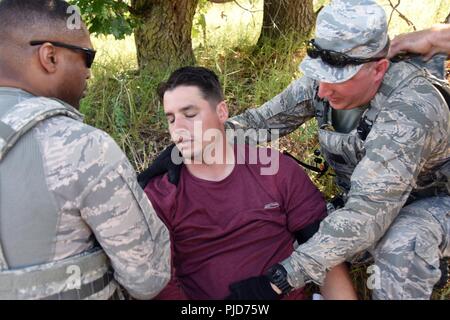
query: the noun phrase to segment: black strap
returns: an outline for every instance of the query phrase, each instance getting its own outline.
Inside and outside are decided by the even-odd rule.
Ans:
[[[362,117],[359,123],[357,128],[357,132],[359,137],[362,141],[365,141],[373,125],[373,122],[365,117]]]
[[[294,156],[288,152],[284,150],[282,153],[287,156],[291,158],[299,164],[309,170],[313,171],[322,175],[328,170],[328,164],[326,163],[324,163],[324,167],[323,169],[317,168],[319,167],[312,166],[301,161]]]
[[[318,95],[319,87],[317,86],[314,99],[315,115],[316,121],[317,119],[318,127],[320,128],[325,124],[328,122],[328,113],[330,109],[330,105],[328,101],[319,97]]]

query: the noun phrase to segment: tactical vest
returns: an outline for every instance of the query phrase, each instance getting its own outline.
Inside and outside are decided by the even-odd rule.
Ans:
[[[9,269],[0,240],[0,300],[21,299],[50,299],[54,300],[67,299],[82,299],[87,298],[107,287],[113,278],[109,264],[109,259],[100,247],[69,258],[44,264],[30,266],[18,269]],[[55,116],[66,116],[81,121],[82,117],[75,109],[58,100],[39,97],[28,99],[16,105],[0,118],[0,166],[7,153],[21,137],[40,122]]]
[[[384,102],[398,90],[409,84],[409,82],[418,77],[423,77],[429,81],[443,96],[446,101],[448,106],[450,106],[450,88],[447,82],[436,78],[424,69],[416,68],[418,69],[410,73],[397,87],[393,87],[388,83],[383,82],[378,92],[385,98],[379,99],[373,99],[368,108],[363,114],[357,127],[348,133],[340,133],[333,130],[333,126],[329,116],[331,107],[328,102],[318,97],[317,91],[314,99],[315,113],[319,128],[319,139],[322,155],[331,167],[335,170],[336,176],[336,183],[344,195],[350,190],[350,184],[352,173],[357,165],[365,155],[365,141],[382,108]],[[447,161],[444,165],[433,173],[427,179],[431,182],[421,192],[421,196],[431,196],[437,192],[436,188],[445,189],[447,194],[450,189],[448,183],[450,176],[450,161]],[[419,196],[418,192],[411,192],[417,196]]]

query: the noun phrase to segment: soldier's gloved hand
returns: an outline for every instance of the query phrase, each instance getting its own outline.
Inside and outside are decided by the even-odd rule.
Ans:
[[[179,151],[173,143],[163,151],[154,161],[149,168],[144,171],[138,175],[137,179],[140,186],[144,189],[145,187],[152,178],[165,174],[167,171],[169,181],[176,186],[178,184],[181,170],[183,164],[175,164],[172,158],[172,154],[178,154],[179,156]]]
[[[268,277],[264,275],[263,276],[253,277],[234,283],[229,286],[230,291],[230,295],[225,300],[274,300],[278,299],[282,297],[282,295],[275,292],[271,285]]]

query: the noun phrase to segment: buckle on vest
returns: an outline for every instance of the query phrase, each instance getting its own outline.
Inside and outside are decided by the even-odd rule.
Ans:
[[[357,131],[358,135],[362,141],[365,141],[372,127],[374,122],[366,118],[362,118],[357,128]]]

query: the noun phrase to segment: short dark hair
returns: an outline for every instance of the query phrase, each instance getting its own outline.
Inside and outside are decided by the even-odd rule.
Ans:
[[[224,94],[218,77],[212,70],[202,67],[194,67],[191,66],[187,67],[183,67],[178,69],[172,73],[167,81],[162,83],[158,86],[157,93],[162,103],[165,91],[170,91],[179,86],[194,86],[199,88],[205,100],[206,100],[213,104],[216,104],[224,100]]]
[[[13,31],[18,31],[28,32],[45,24],[51,28],[59,28],[65,25],[67,20],[71,14],[67,12],[71,5],[65,1],[61,0],[0,0],[0,28],[1,32],[0,36],[0,40],[5,38]],[[55,34],[59,32],[55,30]]]

